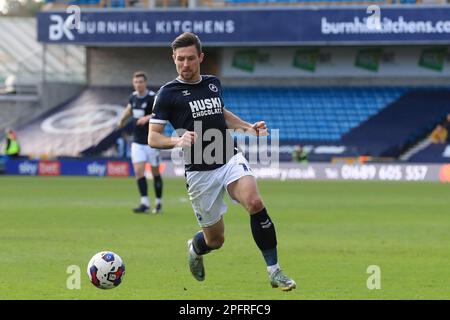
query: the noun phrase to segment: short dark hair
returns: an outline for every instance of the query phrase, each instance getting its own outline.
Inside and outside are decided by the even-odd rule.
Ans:
[[[145,73],[142,71],[138,71],[133,74],[133,78],[143,77],[145,81],[147,81],[147,77]]]
[[[200,40],[198,36],[193,33],[189,32],[185,32],[177,37],[172,43],[171,46],[173,51],[174,51],[179,48],[192,46],[193,44],[196,47],[198,54],[202,53],[202,45]]]

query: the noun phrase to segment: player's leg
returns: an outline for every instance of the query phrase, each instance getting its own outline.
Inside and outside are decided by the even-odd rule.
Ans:
[[[144,149],[145,145],[141,145],[136,143],[132,143],[131,150],[131,157],[138,188],[141,198],[140,202],[140,206],[132,210],[136,213],[145,213],[149,212],[150,205],[148,200],[147,181],[145,175],[145,164],[147,160],[147,157]]]
[[[133,166],[137,183],[138,189],[141,197],[140,198],[140,206],[132,210],[136,213],[145,213],[149,212],[150,206],[149,200],[148,197],[148,191],[147,180],[145,176],[145,162],[135,162],[137,163],[133,163]]]
[[[195,279],[202,282],[205,278],[205,271],[203,261],[203,255],[207,254],[213,250],[218,249],[223,245],[224,241],[224,223],[222,217],[218,222],[211,226],[202,228],[202,231],[197,232],[193,238],[188,241],[188,262],[191,272]]]
[[[224,240],[224,224],[222,216],[219,221],[213,225],[208,227],[203,227],[201,231],[197,232],[192,241],[194,249],[196,254],[201,255],[208,253],[212,250],[218,249],[223,246]]]
[[[155,195],[155,208],[152,213],[160,213],[162,209],[162,200],[163,182],[159,169],[159,165],[157,166],[152,166],[152,172],[154,185]]]
[[[154,187],[155,195],[155,207],[152,213],[160,213],[162,209],[162,201],[163,181],[160,172],[159,168],[160,164],[160,151],[149,146],[147,146],[148,160],[151,166],[151,171],[153,178]]]
[[[188,192],[197,221],[202,230],[196,233],[193,238],[188,241],[188,261],[191,272],[197,281],[203,281],[205,277],[205,273],[203,263],[203,256],[213,250],[218,249],[224,244],[224,228],[223,215],[226,211],[227,207],[223,200],[224,192],[223,182],[216,169],[212,171],[196,172],[187,172],[187,184]]]
[[[251,175],[244,175],[227,185],[228,192],[232,198],[240,203],[247,211],[250,215],[250,222],[253,237],[258,247],[261,251],[267,266],[270,280],[273,287],[281,287],[282,290],[288,291],[294,289],[296,285],[295,281],[287,277],[282,271],[278,262],[277,247],[277,241],[275,227],[273,222],[269,216],[258,190],[257,183],[255,177]]]

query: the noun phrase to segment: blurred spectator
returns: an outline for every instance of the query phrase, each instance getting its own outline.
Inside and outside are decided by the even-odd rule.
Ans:
[[[300,163],[308,163],[307,154],[303,149],[301,145],[296,145],[294,150],[292,153],[292,161]]]
[[[9,157],[15,157],[19,156],[20,152],[20,145],[17,139],[17,135],[16,134],[12,129],[8,129],[6,132],[6,137],[5,154]]]
[[[430,137],[431,142],[437,144],[444,143],[447,141],[448,133],[447,129],[441,124],[438,124],[431,134]]]

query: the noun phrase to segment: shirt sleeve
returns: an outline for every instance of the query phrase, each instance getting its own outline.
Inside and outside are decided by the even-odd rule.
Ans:
[[[154,93],[150,94],[149,95],[150,99],[148,99],[148,102],[145,108],[145,115],[149,115],[152,114],[153,104],[154,106],[155,97]]]
[[[225,103],[223,99],[223,93],[221,83],[219,79],[220,78],[216,78],[216,82],[218,89],[218,90],[220,97],[219,95],[222,105],[223,109],[225,109]]]
[[[162,88],[160,89],[156,95],[154,100],[152,112],[152,118],[150,119],[150,123],[159,124],[165,124],[169,121],[170,111],[170,102],[169,98]]]

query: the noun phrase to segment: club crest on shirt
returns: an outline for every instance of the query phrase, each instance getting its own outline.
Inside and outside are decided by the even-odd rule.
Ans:
[[[210,85],[209,83],[209,89],[213,92],[218,92],[218,90],[217,86],[211,83]]]

